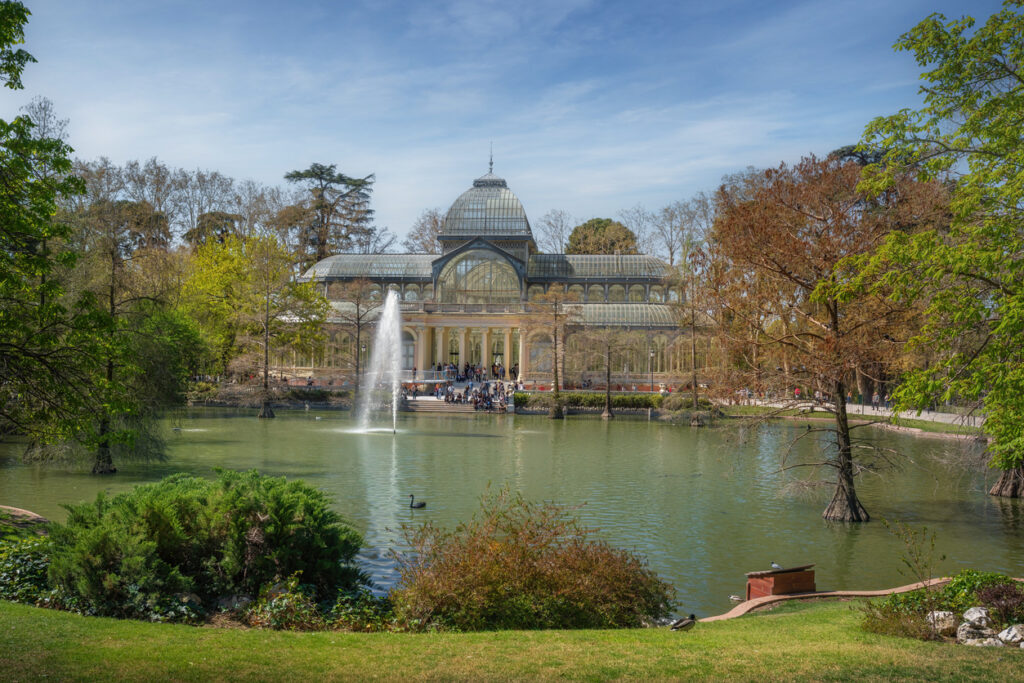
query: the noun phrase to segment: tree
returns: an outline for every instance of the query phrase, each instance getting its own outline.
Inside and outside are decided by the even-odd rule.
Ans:
[[[425,209],[414,223],[407,237],[402,243],[402,247],[409,253],[434,254],[441,254],[441,247],[438,238],[444,225],[444,215],[440,208]]]
[[[616,327],[583,327],[574,334],[574,339],[578,336],[582,342],[583,360],[587,366],[591,360],[597,360],[603,368],[605,376],[605,403],[601,418],[606,419],[614,419],[614,414],[612,409],[611,392],[611,369],[613,365],[615,354],[620,352],[621,348],[628,345],[630,333]]]
[[[862,282],[874,280],[891,289],[894,301],[926,300],[926,323],[911,343],[929,350],[935,359],[927,368],[909,374],[895,395],[898,408],[921,410],[935,400],[975,402],[984,411],[986,431],[993,436],[990,465],[1002,471],[990,494],[1017,498],[1024,495],[1024,326],[1024,187],[1024,18],[1019,1],[1009,0],[979,28],[971,17],[948,21],[942,14],[932,14],[898,39],[896,50],[911,52],[922,68],[924,107],[876,119],[867,126],[861,147],[886,150],[881,161],[866,168],[864,186],[873,192],[889,191],[908,168],[924,179],[949,178],[955,184],[951,202],[953,221],[948,230],[930,230],[915,235],[893,234],[873,258],[862,260]]]
[[[825,409],[833,414],[834,451],[810,466],[830,466],[836,473],[834,496],[822,516],[839,521],[869,521],[869,516],[856,495],[854,480],[856,472],[875,466],[867,454],[858,456],[864,444],[853,441],[845,403],[851,369],[868,361],[890,361],[892,346],[885,341],[902,322],[907,311],[879,294],[865,293],[857,297],[836,291],[853,273],[842,259],[872,252],[895,227],[905,224],[910,216],[923,223],[935,207],[936,188],[902,179],[896,192],[872,200],[856,190],[861,168],[856,163],[810,157],[765,173],[763,183],[734,197],[726,185],[718,193],[718,216],[710,238],[709,290],[717,294],[718,305],[743,344],[729,371],[737,389],[748,389],[755,381],[767,385],[782,397],[791,396],[789,374],[764,364],[765,354],[780,351],[791,357],[798,385],[820,397]]]
[[[575,227],[570,234],[566,254],[638,254],[635,235],[627,228],[620,223],[607,218],[594,218]]]
[[[85,379],[98,360],[102,326],[88,297],[68,298],[60,275],[74,264],[76,254],[62,246],[71,232],[67,224],[54,219],[59,203],[83,191],[82,182],[71,174],[70,149],[60,138],[44,136],[31,117],[35,112],[8,121],[0,120],[0,314],[0,417],[3,430],[16,429],[36,445],[76,437],[86,439],[93,436],[90,427],[95,400]],[[23,68],[36,60],[21,48],[29,12],[21,2],[0,2],[0,83],[11,89],[20,89]]]
[[[37,139],[54,139],[67,142],[69,119],[58,118],[53,102],[48,98],[41,96],[36,96],[29,103],[20,108],[33,123],[33,136]]]
[[[81,236],[83,252],[70,279],[82,292],[94,297],[98,304],[96,314],[103,324],[103,334],[99,355],[99,365],[85,381],[95,399],[96,442],[93,474],[115,473],[114,454],[118,447],[128,448],[121,455],[161,457],[162,442],[152,438],[151,420],[155,409],[168,405],[178,396],[195,344],[182,345],[182,339],[189,340],[189,327],[176,318],[165,313],[167,292],[161,288],[161,281],[149,277],[147,262],[165,257],[169,235],[166,219],[145,202],[100,200],[83,213],[70,217]],[[145,371],[162,366],[170,369],[172,381],[166,384],[151,382]],[[168,388],[170,396],[159,393],[158,387]]]
[[[569,236],[575,219],[566,211],[559,209],[553,209],[544,214],[537,223],[538,233],[536,241],[539,249],[546,253],[564,253],[568,245]]]
[[[338,295],[343,304],[336,312],[337,316],[341,321],[342,326],[354,336],[354,357],[355,393],[358,394],[360,390],[362,349],[364,334],[376,318],[375,312],[384,302],[379,290],[374,288],[374,284],[365,279],[357,279],[343,284]]]
[[[211,242],[198,249],[191,274],[185,285],[184,306],[197,321],[203,334],[219,347],[223,359],[234,357],[237,352],[246,353],[261,370],[263,395],[260,417],[273,417],[269,392],[269,368],[271,349],[290,345],[299,348],[311,348],[319,342],[323,320],[326,314],[327,302],[310,283],[299,283],[294,276],[292,256],[273,234],[262,234],[243,239],[230,235],[223,243]]]
[[[292,171],[284,176],[287,181],[303,185],[309,193],[308,205],[313,215],[311,232],[302,240],[301,248],[304,256],[303,269],[329,256],[332,250],[347,251],[361,230],[365,230],[369,197],[374,180],[373,174],[358,179],[337,172],[335,164],[328,165],[313,163],[308,169]]]
[[[560,365],[564,364],[564,351],[567,328],[579,322],[580,314],[575,293],[570,293],[562,284],[552,284],[545,293],[536,296],[527,303],[527,311],[532,314],[527,327],[531,329],[541,329],[551,334],[553,342],[552,347],[553,391],[554,403],[549,412],[550,419],[564,419],[564,414],[560,397]]]
[[[243,218],[240,214],[234,214],[221,211],[205,212],[199,215],[196,228],[188,231],[183,235],[185,242],[194,247],[203,245],[210,241],[222,242],[230,235],[240,235]]]
[[[636,237],[638,248],[641,253],[653,253],[655,249],[654,244],[653,226],[655,221],[655,215],[649,211],[641,204],[637,204],[630,208],[622,210],[618,214],[622,224],[631,230]]]

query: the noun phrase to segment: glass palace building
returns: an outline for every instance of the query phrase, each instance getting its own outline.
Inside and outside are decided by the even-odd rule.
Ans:
[[[419,379],[430,379],[439,364],[518,367],[519,378],[529,385],[550,382],[553,356],[550,326],[542,325],[532,301],[556,284],[565,288],[573,300],[562,378],[566,385],[579,384],[589,374],[603,376],[604,365],[574,353],[573,332],[587,327],[619,329],[632,332],[629,352],[622,353],[613,370],[617,377],[645,382],[654,373],[658,381],[689,363],[689,343],[679,344],[678,291],[665,284],[668,268],[660,259],[645,255],[575,255],[538,253],[526,211],[504,180],[490,172],[479,178],[450,205],[439,238],[441,254],[338,254],[322,260],[305,272],[304,279],[321,285],[335,312],[328,347],[317,365],[345,367],[341,359],[359,352],[342,314],[355,305],[345,299],[353,281],[369,283],[370,297],[380,301],[389,289],[400,296],[403,321],[403,365],[407,371],[417,368]]]

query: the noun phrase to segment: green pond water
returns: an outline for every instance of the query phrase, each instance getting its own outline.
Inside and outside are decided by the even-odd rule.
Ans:
[[[212,477],[214,468],[255,469],[268,474],[302,478],[331,494],[339,511],[364,533],[367,547],[360,560],[383,589],[396,578],[387,550],[400,547],[400,526],[428,521],[449,526],[470,518],[487,486],[509,485],[528,498],[581,506],[577,514],[611,543],[641,552],[657,572],[677,586],[681,612],[709,615],[730,609],[729,594],[744,594],[745,572],[766,569],[772,560],[786,566],[814,563],[819,589],[874,589],[911,582],[914,578],[901,574],[903,547],[878,520],[900,521],[935,531],[939,574],[970,567],[1024,575],[1024,505],[986,495],[994,474],[978,468],[971,472],[951,464],[969,447],[956,441],[881,432],[871,434],[879,444],[898,450],[901,469],[859,479],[859,494],[875,521],[862,525],[829,524],[819,517],[828,497],[825,489],[810,499],[782,492],[795,475],[778,473],[781,457],[800,428],[789,425],[696,429],[628,419],[609,422],[579,416],[559,422],[531,416],[400,415],[397,432],[360,433],[347,412],[282,411],[277,419],[260,421],[251,413],[210,410],[167,419],[169,459],[161,464],[121,464],[117,475],[103,479],[80,471],[21,464],[19,444],[0,444],[0,504],[29,509],[58,521],[64,518],[62,503],[92,499],[98,491],[115,492],[180,471]],[[813,460],[815,446],[809,438],[798,442],[794,458]],[[409,510],[408,494],[428,502],[425,510]]]

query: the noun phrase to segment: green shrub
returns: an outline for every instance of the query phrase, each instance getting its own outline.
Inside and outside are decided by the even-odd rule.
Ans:
[[[412,552],[400,558],[401,579],[392,596],[398,619],[410,628],[442,627],[463,630],[558,628],[614,628],[639,626],[670,614],[675,590],[649,569],[642,558],[593,539],[565,507],[552,504],[531,504],[503,489],[496,495],[483,497],[481,510],[472,520],[449,531],[428,524],[415,529],[404,529]]]
[[[392,601],[389,596],[376,597],[365,586],[353,591],[344,591],[340,593],[337,600],[328,614],[328,619],[333,627],[353,631],[375,631],[396,630],[396,620]]]
[[[928,590],[920,589],[900,594],[892,594],[882,600],[867,603],[864,607],[864,629],[877,633],[922,639],[930,639],[936,636],[925,618],[931,610],[941,610],[961,614],[971,607],[985,605],[997,612],[1001,610],[1011,613],[1024,608],[1024,592],[1019,603],[1001,587],[1015,583],[1008,577],[998,573],[981,572],[967,569],[958,573],[943,588]],[[1015,590],[1017,586],[1009,586]]]
[[[979,591],[985,587],[1009,583],[1013,580],[1003,574],[991,572],[982,572],[969,569],[963,570],[953,577],[949,583],[942,589],[942,607],[938,608],[961,614],[971,607],[979,605]]]
[[[249,624],[256,627],[280,630],[300,630],[307,631],[324,630],[329,626],[315,600],[315,591],[313,587],[300,585],[299,574],[295,573],[282,584],[267,587],[262,590],[259,600],[254,603],[248,613]]]
[[[680,393],[673,393],[663,398],[661,405],[661,409],[668,411],[693,410],[693,404],[692,395]],[[698,397],[698,410],[711,410],[714,406],[707,398]]]
[[[177,612],[183,595],[195,594],[203,605],[211,607],[219,597],[240,594],[255,595],[262,586],[301,571],[322,594],[359,585],[365,579],[352,563],[362,538],[332,511],[324,494],[302,482],[261,476],[255,470],[245,473],[222,471],[215,482],[185,475],[174,475],[154,484],[144,485],[110,499],[100,494],[94,502],[70,507],[67,523],[52,527],[53,551],[49,573],[52,585],[103,615],[146,618]]]
[[[46,538],[33,537],[29,538],[14,538],[0,542],[0,599],[29,604],[35,604],[45,598],[50,592],[47,573],[50,562],[50,541]]]
[[[612,409],[643,409],[652,408],[657,409],[662,405],[663,397],[659,394],[612,394]],[[577,408],[603,408],[605,404],[605,394],[601,392],[560,392],[559,398],[564,407]],[[552,407],[554,403],[554,394],[550,392],[529,393],[525,392],[516,392],[513,397],[517,407],[526,407],[538,409],[544,409]]]

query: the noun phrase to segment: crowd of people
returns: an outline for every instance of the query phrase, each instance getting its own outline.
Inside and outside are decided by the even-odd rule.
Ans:
[[[447,380],[455,382],[462,382],[469,381],[479,383],[488,380],[506,381],[506,377],[511,380],[518,376],[518,364],[514,365],[508,370],[502,363],[492,363],[489,369],[481,365],[474,365],[466,362],[461,369],[456,363],[443,364],[439,362],[436,366],[436,372],[444,375]]]
[[[461,391],[450,382],[436,385],[434,392],[434,397],[447,403],[464,404],[471,404],[477,410],[502,412],[506,411],[516,388],[515,383],[498,380],[483,381],[475,385],[471,379]]]

